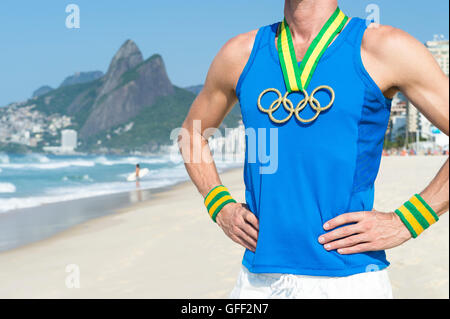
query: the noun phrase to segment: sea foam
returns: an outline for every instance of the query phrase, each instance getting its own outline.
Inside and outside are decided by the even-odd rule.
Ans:
[[[16,188],[14,184],[10,183],[0,183],[0,193],[12,193],[16,192]]]

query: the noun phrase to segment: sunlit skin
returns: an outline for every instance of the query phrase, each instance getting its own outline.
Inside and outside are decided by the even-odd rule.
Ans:
[[[140,165],[138,164],[136,164],[135,172],[136,178],[137,181],[139,179],[140,169]]]
[[[388,26],[372,25],[364,34],[361,50],[363,65],[387,98],[391,98],[400,91],[437,127],[448,136],[449,128],[449,81],[427,49],[418,41],[404,31]],[[202,134],[206,128],[217,128],[237,101],[235,90],[239,77],[250,55],[257,30],[235,36],[223,46],[211,64],[204,87],[192,105],[183,126],[190,134],[190,139],[181,139],[179,143],[181,153],[185,159],[187,171],[203,197],[215,186],[222,184],[208,146],[207,135]],[[379,212],[374,210],[369,212],[345,212],[324,224],[324,234],[317,239],[327,251],[336,250],[341,254],[349,254],[393,248],[410,239],[411,235],[405,226],[394,212]],[[337,6],[337,0],[286,0],[284,12],[292,33],[297,59],[301,60],[312,41]],[[226,204],[217,216],[217,223],[229,238],[250,250],[255,252],[259,228],[258,219],[243,203]],[[448,210],[449,196],[449,164],[448,159],[431,182],[420,194],[439,216]],[[203,155],[202,161],[195,163],[189,154],[194,154],[194,147],[200,147]],[[193,126],[193,120],[201,120],[201,125]]]

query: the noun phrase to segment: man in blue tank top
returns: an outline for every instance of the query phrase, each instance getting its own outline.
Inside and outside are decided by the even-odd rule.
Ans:
[[[448,107],[449,101],[448,80],[425,47],[405,32],[388,26],[372,25],[367,28],[365,20],[347,17],[339,8],[336,0],[285,0],[284,21],[237,36],[226,43],[212,63],[203,89],[194,102],[183,126],[190,138],[180,137],[180,147],[190,176],[205,200],[205,205],[210,216],[232,240],[246,248],[238,281],[230,297],[244,298],[392,298],[392,292],[385,268],[389,265],[384,250],[395,247],[420,234],[448,210],[448,189],[449,165],[447,161],[426,189],[415,195],[401,207],[391,212],[373,211],[374,182],[378,172],[384,138],[390,114],[391,99],[397,91],[403,92],[434,125],[447,134],[449,125]],[[209,128],[217,128],[236,101],[239,101],[246,132],[255,132],[246,136],[246,158],[244,170],[245,204],[236,203],[228,190],[221,182],[207,143]],[[268,163],[263,155],[268,150],[276,150],[276,160]]]

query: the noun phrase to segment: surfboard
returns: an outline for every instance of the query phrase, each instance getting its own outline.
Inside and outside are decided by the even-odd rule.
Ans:
[[[144,168],[140,170],[139,174],[139,178],[141,178],[145,176],[150,172],[149,169],[145,168]],[[136,173],[134,172],[132,173],[130,173],[127,178],[127,181],[136,181]]]

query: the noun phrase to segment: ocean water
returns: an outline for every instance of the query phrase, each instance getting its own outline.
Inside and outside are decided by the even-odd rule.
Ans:
[[[139,162],[141,169],[148,168],[150,173],[139,181],[139,189],[153,189],[172,185],[189,179],[180,156],[166,155],[142,156],[120,156],[106,155],[64,156],[35,154],[19,155],[0,153],[0,213],[6,212],[17,209],[39,206],[44,204],[108,194],[135,190],[137,186],[135,182],[126,182],[126,177],[135,170],[135,165]],[[219,171],[242,165],[240,160],[215,160]]]

